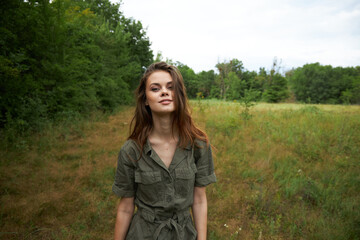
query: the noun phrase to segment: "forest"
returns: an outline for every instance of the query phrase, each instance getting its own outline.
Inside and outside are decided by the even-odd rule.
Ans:
[[[6,135],[21,134],[40,131],[47,124],[78,116],[85,116],[94,111],[112,112],[119,106],[133,104],[133,92],[142,74],[148,65],[155,61],[163,60],[160,53],[155,56],[151,49],[151,43],[141,22],[131,18],[126,18],[121,11],[120,4],[114,4],[107,0],[60,0],[52,1],[46,0],[34,1],[12,0],[2,2],[0,18],[0,127]],[[260,68],[258,72],[247,70],[241,60],[234,58],[216,63],[215,70],[196,72],[184,63],[165,59],[169,62],[177,66],[183,75],[189,98],[198,98],[240,101],[245,98],[257,101],[274,103],[281,102],[322,103],[331,104],[360,104],[360,66],[352,67],[340,67],[324,66],[318,63],[311,63],[284,73],[280,73],[281,63],[275,58],[271,69]]]

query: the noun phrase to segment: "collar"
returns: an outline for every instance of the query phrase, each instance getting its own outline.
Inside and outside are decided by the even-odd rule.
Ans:
[[[145,154],[147,154],[152,151],[152,148],[148,138],[147,139],[144,145],[143,150]],[[187,150],[191,150],[192,148],[191,142],[189,142],[185,148]]]
[[[192,148],[191,142],[189,142],[185,148],[187,150],[191,150]]]
[[[148,137],[144,145],[143,150],[145,154],[147,154],[152,150]]]

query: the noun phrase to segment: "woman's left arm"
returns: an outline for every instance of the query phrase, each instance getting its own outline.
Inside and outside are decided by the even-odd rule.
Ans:
[[[194,187],[194,199],[192,207],[192,211],[195,224],[195,227],[198,233],[198,235],[197,240],[206,240],[207,230],[207,207],[206,188],[204,187]]]

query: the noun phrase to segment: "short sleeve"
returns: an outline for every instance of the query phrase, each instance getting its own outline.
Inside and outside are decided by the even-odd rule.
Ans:
[[[197,168],[197,172],[195,176],[195,186],[197,187],[201,187],[206,186],[217,181],[216,176],[214,170],[214,165],[211,148],[211,146],[209,143],[208,145],[204,142],[200,142],[200,144],[195,144],[194,148],[195,148],[194,154],[196,167]]]
[[[134,178],[136,154],[135,154],[133,149],[131,149],[129,142],[126,142],[120,151],[118,157],[117,167],[115,175],[115,179],[112,187],[112,191],[119,197],[135,197],[136,186]]]

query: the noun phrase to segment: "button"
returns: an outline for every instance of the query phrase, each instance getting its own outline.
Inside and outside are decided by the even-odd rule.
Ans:
[[[172,196],[171,195],[167,195],[166,198],[166,200],[169,204],[172,200]]]
[[[171,183],[172,181],[173,183],[173,180],[171,176],[166,175],[164,178],[166,179],[166,181]]]

